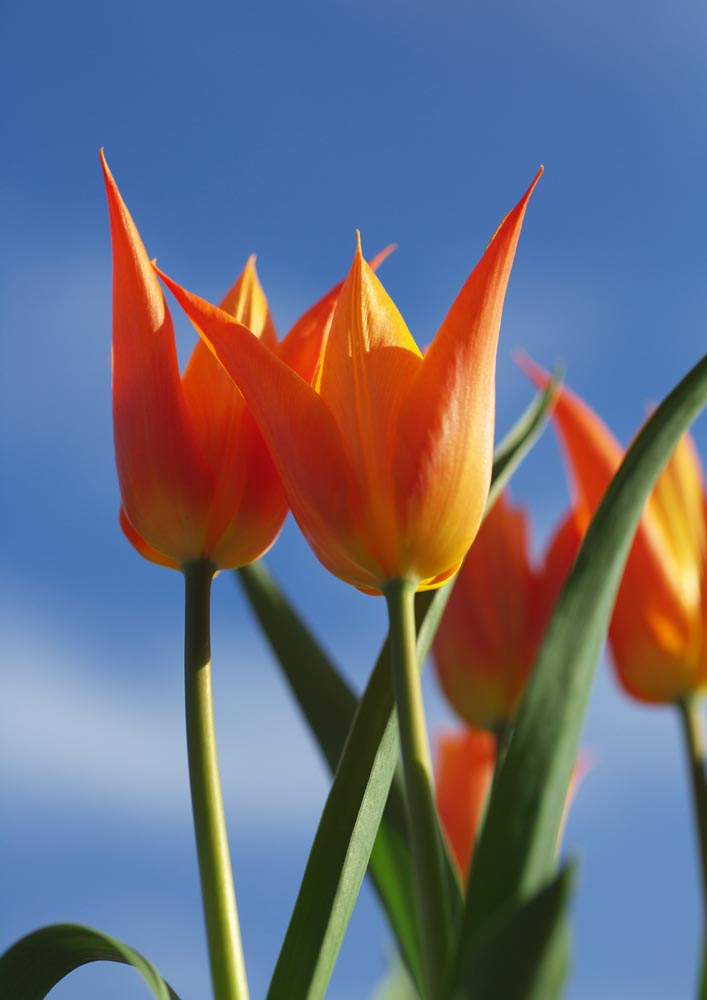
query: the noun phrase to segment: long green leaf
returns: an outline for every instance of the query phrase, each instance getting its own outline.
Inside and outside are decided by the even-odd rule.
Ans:
[[[294,996],[315,1000],[323,997],[369,860],[397,764],[398,741],[387,643],[360,700],[341,755],[315,838],[293,913],[268,993],[269,1000],[282,1000]],[[429,609],[417,642],[421,662],[426,658],[436,626],[436,610]]]
[[[279,589],[262,561],[238,570],[238,576],[251,605],[269,640],[290,686],[331,770],[335,771],[358,705],[358,698]],[[371,853],[369,869],[380,900],[407,965],[416,981],[421,982],[417,932],[414,915],[414,899],[406,825],[404,795],[401,775],[396,767],[383,819]]]
[[[360,736],[348,751],[355,761],[342,768],[345,775],[355,768],[358,783],[351,788],[337,775],[351,809],[351,826],[345,826],[333,785],[331,795],[338,836],[336,846],[332,846],[327,808],[314,844],[304,880],[271,986],[270,997],[286,996],[296,970],[302,977],[302,996],[322,996],[351,913],[369,854],[371,873],[404,958],[416,981],[420,983],[419,948],[415,924],[410,852],[407,837],[403,789],[396,772],[398,740],[387,737],[393,703],[387,650],[384,646],[369,685],[382,683],[388,715],[380,713],[373,728],[368,712],[364,713]],[[263,568],[257,565],[239,571],[241,581],[289,682],[332,770],[336,767],[356,709],[356,698]],[[539,394],[500,447],[494,473],[490,504],[539,435],[554,394],[555,383]],[[450,591],[447,586],[433,596],[420,595],[419,662],[424,662]],[[454,913],[460,915],[462,902],[454,868],[447,858],[449,890]],[[381,803],[375,799],[393,781],[386,812],[371,852],[370,835],[380,821]],[[380,746],[385,737],[387,761],[380,760]],[[376,821],[370,825],[360,822],[365,811]],[[329,872],[328,881],[323,882],[320,865]],[[317,946],[316,933],[321,933],[323,947]],[[366,767],[379,768],[374,775]]]
[[[494,788],[480,843],[476,851],[467,895],[468,899],[459,955],[472,947],[475,935],[499,909],[532,893],[551,876],[556,866],[555,851],[561,819],[593,676],[609,621],[625,561],[645,502],[661,470],[681,436],[707,402],[707,357],[698,363],[660,405],[629,448],[592,521],[552,617],[519,712],[514,733]]]
[[[467,950],[457,980],[458,985],[451,996],[454,1000],[558,1000],[569,968],[569,939],[565,911],[573,879],[573,871],[569,866],[525,902],[507,907],[496,915],[476,937],[473,946]]]
[[[140,974],[157,1000],[179,1000],[178,996],[162,978],[154,967],[141,954],[117,940],[87,927],[71,924],[59,924],[42,928],[20,939],[0,957],[0,997],[10,1000],[42,1000],[65,977],[79,967],[96,961],[109,961],[133,966]]]

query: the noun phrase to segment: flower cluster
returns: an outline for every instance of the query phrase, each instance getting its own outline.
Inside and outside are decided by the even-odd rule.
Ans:
[[[355,893],[369,861],[387,910],[422,1000],[478,995],[467,991],[467,931],[480,919],[473,908],[486,905],[494,953],[500,908],[526,905],[532,873],[537,891],[545,892],[539,856],[556,857],[562,807],[577,779],[569,780],[581,713],[572,678],[574,649],[587,674],[576,608],[577,645],[554,667],[549,653],[568,613],[563,600],[587,559],[588,533],[625,453],[590,407],[526,358],[521,366],[551,400],[571,484],[571,502],[537,564],[531,560],[526,513],[503,492],[488,506],[493,467],[496,356],[504,299],[528,202],[543,168],[500,225],[452,304],[429,349],[423,354],[374,271],[388,251],[366,262],[359,234],[349,274],[312,306],[280,342],[252,257],[218,307],[181,286],[151,261],[103,157],[113,248],[113,411],[122,529],[140,555],[184,573],[186,582],[185,652],[188,742],[193,809],[213,981],[217,1000],[247,1000],[247,989],[213,737],[208,619],[210,580],[218,570],[248,566],[269,550],[290,510],[318,559],[331,573],[366,593],[385,595],[389,614],[388,681],[396,709],[404,779],[398,813],[406,818],[375,856],[365,817],[382,814],[399,752],[382,712],[371,714],[367,688],[346,737],[340,732],[339,766],[302,888],[324,913],[327,885],[306,885],[325,835],[340,839],[322,864],[331,892],[331,923],[324,926],[322,942],[338,920],[339,892]],[[692,705],[707,686],[707,509],[702,475],[692,440],[683,436],[654,485],[635,534],[609,627],[611,653],[623,688],[642,701],[677,704],[685,717],[703,842],[707,845],[707,791]],[[453,586],[432,647],[439,684],[464,728],[439,737],[436,782],[432,774],[419,674],[415,593]],[[495,898],[494,874],[486,879],[485,899],[463,898],[456,873],[472,880],[487,809],[494,809],[497,776],[506,809],[496,826],[532,860],[528,868],[508,853],[513,871]],[[321,972],[315,947],[300,947],[309,932],[294,928],[275,971],[273,995],[305,996]],[[199,334],[193,354],[180,374],[172,322],[162,288],[168,288]],[[540,698],[571,720],[554,733],[564,757],[553,756],[537,706]],[[530,741],[542,766],[532,792],[513,784]],[[547,692],[550,666],[566,687]],[[360,752],[370,753],[370,771],[356,774]],[[375,670],[370,683],[383,706],[385,693]],[[398,912],[412,890],[415,914]],[[377,744],[364,728],[368,723],[381,725]],[[334,725],[324,723],[329,760]],[[547,948],[556,929],[547,910]],[[341,680],[329,678],[329,686],[343,697]],[[629,524],[617,501],[612,513]],[[332,858],[345,859],[333,875]],[[283,655],[282,636],[272,645]]]

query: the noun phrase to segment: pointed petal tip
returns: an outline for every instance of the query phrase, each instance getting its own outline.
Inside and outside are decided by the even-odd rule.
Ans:
[[[512,354],[512,359],[519,369],[540,388],[546,388],[549,384],[551,380],[551,376],[549,372],[541,366],[536,363],[523,349],[515,349]]]
[[[544,165],[541,164],[538,169],[525,194],[521,200],[521,205],[526,204],[533,192],[544,172]]]
[[[389,244],[380,251],[372,258],[368,262],[372,270],[375,271],[385,259],[398,249],[398,245],[394,243]]]

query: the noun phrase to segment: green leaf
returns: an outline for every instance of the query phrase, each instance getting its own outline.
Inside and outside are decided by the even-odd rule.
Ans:
[[[303,882],[268,994],[274,1000],[295,989],[298,996],[315,998],[323,996],[369,859],[371,874],[407,966],[419,985],[421,976],[410,852],[407,837],[404,794],[397,770],[397,728],[392,717],[393,701],[387,645],[383,648],[352,726],[357,704],[356,697],[273,582],[262,563],[239,570],[240,579],[307,720],[332,770],[339,766],[312,849]],[[499,448],[498,469],[495,464],[491,502],[540,433],[554,393],[554,383],[538,396]],[[448,586],[431,595],[418,595],[419,661],[424,663],[450,591]],[[459,919],[463,903],[454,865],[447,855],[448,886],[453,914]],[[390,786],[390,793],[382,824],[381,811]],[[349,735],[345,757],[340,760],[347,731]]]
[[[178,996],[162,978],[154,967],[141,954],[118,941],[90,928],[72,924],[59,924],[42,928],[19,940],[0,957],[0,996],[9,1000],[41,1000],[66,976],[79,967],[96,961],[109,961],[133,966],[146,982],[156,1000],[179,1000]]]
[[[569,938],[565,915],[566,905],[573,881],[573,869],[568,867],[524,903],[507,906],[496,914],[476,937],[472,946],[464,953],[457,980],[458,984],[452,995],[454,1000],[555,1000],[560,996],[569,967]]]
[[[461,940],[462,956],[487,921],[505,906],[530,895],[551,876],[556,866],[555,852],[565,801],[591,685],[628,551],[646,499],[680,437],[707,402],[707,358],[700,361],[654,412],[628,450],[593,519],[553,614],[517,717],[515,730],[494,786],[481,839],[474,858],[467,896],[468,900]]]

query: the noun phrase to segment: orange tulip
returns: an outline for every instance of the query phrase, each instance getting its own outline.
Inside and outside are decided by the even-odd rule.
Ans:
[[[609,640],[617,675],[628,693],[641,700],[656,703],[676,701],[707,687],[707,576],[706,513],[704,485],[699,460],[690,435],[684,435],[659,478],[644,510],[629,554],[610,625]],[[558,394],[554,415],[573,488],[575,509],[581,526],[585,529],[623,457],[623,449],[594,411],[565,387]],[[526,370],[539,385],[547,382],[546,373],[528,361],[522,362]]]
[[[571,514],[562,522],[549,547],[543,566],[538,569],[532,567],[529,559],[526,515],[522,509],[513,506],[503,493],[487,514],[476,539],[461,568],[435,638],[433,649],[438,679],[450,703],[465,722],[478,729],[499,730],[511,722],[561,587],[572,565],[581,537],[575,517]]]
[[[122,502],[120,522],[131,543],[145,558],[176,569],[198,559],[208,559],[215,568],[232,568],[252,562],[271,546],[280,530],[288,509],[279,478],[261,435],[240,393],[202,342],[198,342],[184,372],[180,377],[171,317],[161,289],[138,232],[101,153],[110,214],[114,273],[113,328],[113,408],[115,451]],[[328,331],[341,285],[333,289],[300,319],[280,345],[252,257],[220,306],[227,314],[250,329],[264,352],[306,380],[312,379]]]
[[[359,244],[335,311],[328,340],[312,387],[303,381],[232,318],[162,275],[205,341],[245,396],[276,464],[293,514],[320,561],[335,575],[367,592],[380,593],[388,580],[405,579],[424,589],[438,586],[455,573],[478,528],[489,487],[494,433],[495,358],[503,301],[522,221],[534,183],[513,211],[506,217],[452,306],[424,359],[397,309],[361,255]]]

